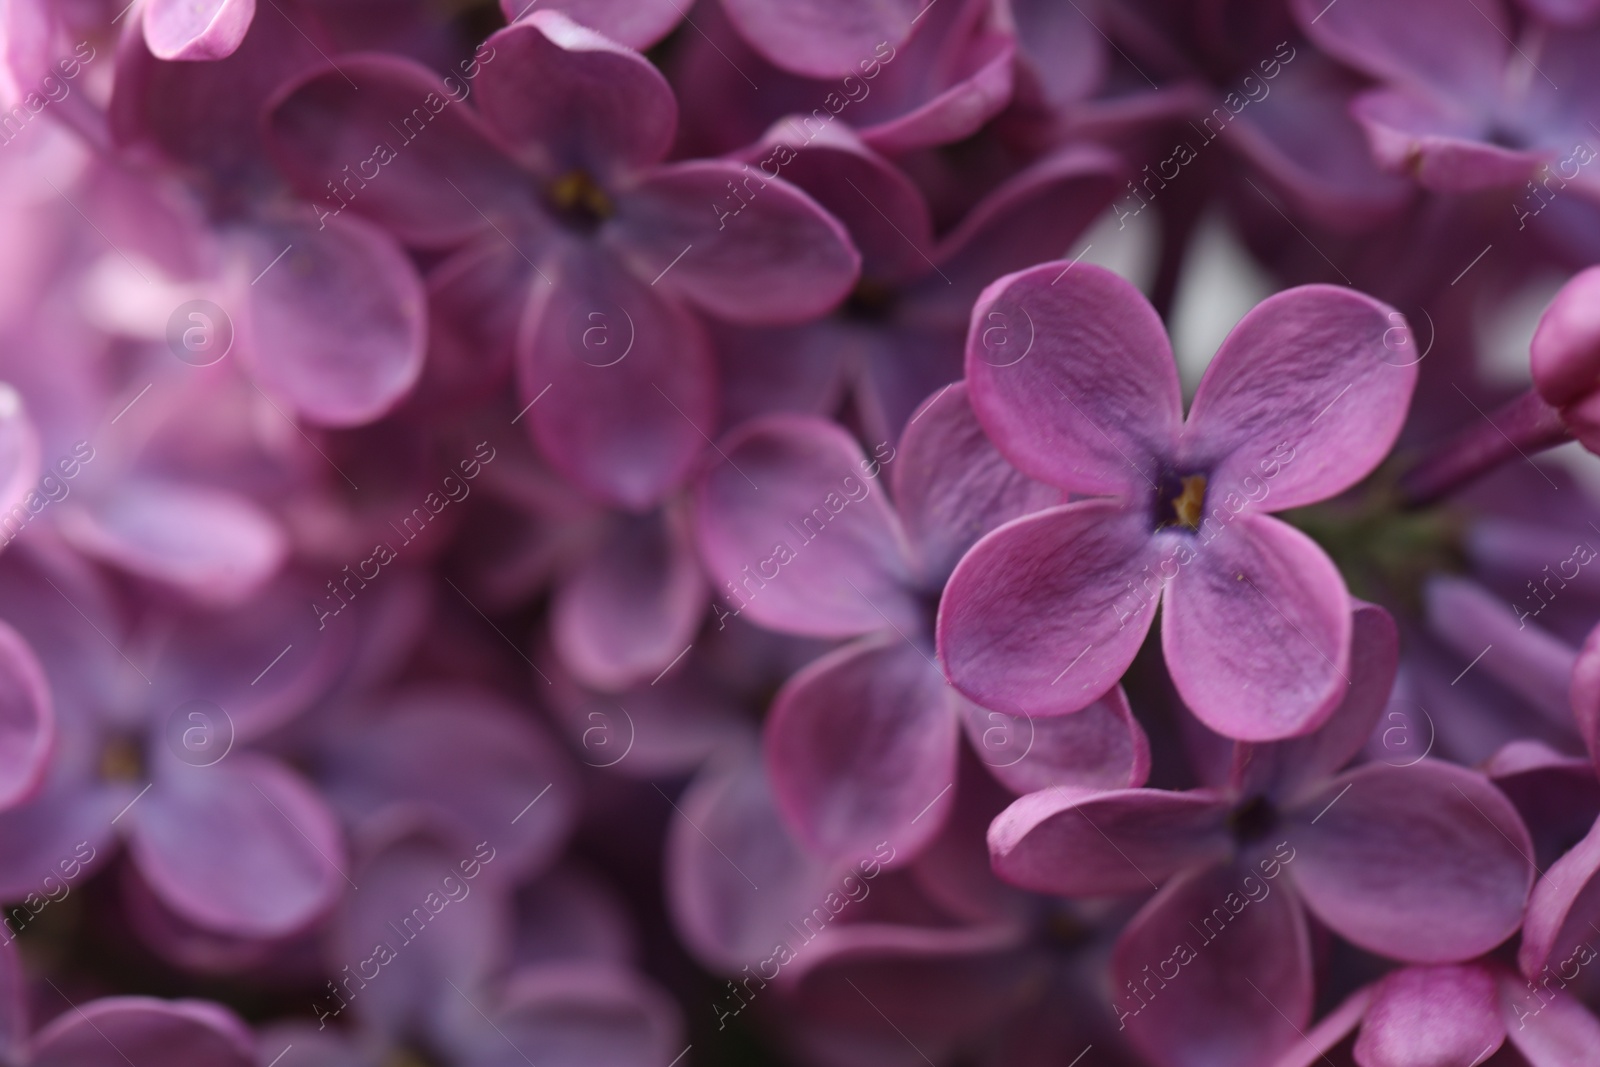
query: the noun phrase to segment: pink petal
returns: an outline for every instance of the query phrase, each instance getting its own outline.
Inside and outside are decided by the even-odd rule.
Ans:
[[[399,402],[412,387],[421,372],[426,333],[424,288],[415,270],[394,241],[369,224],[354,218],[329,219],[323,232],[299,215],[235,232],[235,287],[241,354],[262,390],[312,423],[343,428],[375,421]]]
[[[1182,408],[1176,369],[1164,329],[1153,308],[1133,286],[1116,275],[1091,265],[1048,264],[1003,277],[985,289],[972,313],[965,364],[972,404],[980,422],[1002,454],[1031,477],[1081,493],[1142,495],[1157,472],[1156,458],[1175,445]]]
[[[1388,454],[1406,417],[1417,374],[1406,320],[1389,306],[1346,288],[1321,285],[1282,291],[1259,304],[1234,327],[1208,367],[1194,399],[1184,434],[1184,456],[1197,470],[1209,464],[1208,503],[1239,492],[1261,510],[1278,511],[1326,499],[1360,481]]]
[[[480,112],[499,136],[543,178],[552,180],[577,170],[606,183],[662,159],[672,143],[677,124],[677,103],[666,80],[646,58],[573,21],[559,10],[538,7],[519,22],[491,36],[479,51],[482,64],[477,83]]]
[[[1324,1061],[1324,1057],[1344,1042],[1361,1021],[1374,993],[1374,985],[1368,985],[1358,989],[1304,1033],[1304,1040],[1298,1042],[1273,1062],[1273,1067],[1311,1067]]]
[[[1423,591],[1429,629],[1466,664],[1480,656],[1484,672],[1562,727],[1566,728],[1571,712],[1569,689],[1576,659],[1570,646],[1536,624],[1529,626],[1528,612],[1469,579],[1444,574],[1429,577]]]
[[[141,874],[169,907],[196,925],[241,936],[280,937],[304,928],[327,910],[346,885],[342,842],[334,818],[312,787],[274,760],[248,752],[235,752],[214,767],[194,768],[168,759],[159,770],[160,782],[128,810],[131,849]]]
[[[1019,798],[993,821],[988,835],[992,862],[996,873],[1012,884],[1035,891],[1065,896],[1096,896],[1150,889],[1180,870],[1227,859],[1233,843],[1226,824],[1229,804],[1220,794],[1204,790],[1179,793],[1148,789],[1100,791],[1057,787]]]
[[[28,642],[8,625],[0,622],[0,810],[14,807],[36,794],[43,784],[56,741],[56,717],[50,688],[43,668]]]
[[[163,60],[217,60],[231,55],[241,44],[255,14],[255,0],[150,0],[143,12],[144,43],[156,57]]]
[[[913,22],[925,5],[922,0],[887,0],[881,3],[862,4],[844,0],[794,0],[785,4],[768,0],[724,0],[725,11],[742,38],[773,64],[792,72],[816,78],[828,78],[854,73],[858,62],[872,58],[880,44],[898,47],[911,33]]]
[[[513,366],[517,335],[531,289],[538,281],[533,266],[501,236],[490,232],[467,244],[427,274],[429,328],[428,355],[416,395],[478,403],[504,388]]]
[[[705,565],[722,600],[759,625],[807,636],[844,637],[896,626],[913,639],[921,639],[926,622],[912,590],[903,532],[878,476],[896,452],[882,449],[870,461],[846,431],[823,419],[777,415],[753,421],[723,440],[718,458],[697,484],[696,526]]]
[[[113,997],[96,1000],[64,1012],[34,1037],[31,1067],[102,1067],[115,1062],[159,1063],[169,1067],[255,1067],[255,1042],[247,1027],[231,1011],[206,1001],[164,1001],[146,997]]]
[[[173,588],[195,602],[210,607],[229,607],[255,596],[285,562],[289,551],[288,536],[275,519],[248,497],[226,490],[148,478],[135,481],[119,481],[87,504],[62,514],[61,528],[68,541],[85,554],[141,577]]]
[[[970,745],[991,773],[1010,790],[1019,795],[1059,786],[1086,789],[1136,788],[1144,784],[1150,771],[1149,739],[1132,714],[1125,693],[1119,685],[1088,706],[1074,714],[1029,719],[984,709],[962,700],[962,718]]]
[[[1349,674],[1352,682],[1339,706],[1322,726],[1310,734],[1275,742],[1235,745],[1234,788],[1244,796],[1260,795],[1295,804],[1306,792],[1319,789],[1327,779],[1353,760],[1367,744],[1388,705],[1398,668],[1399,640],[1396,624],[1387,611],[1375,605],[1355,602]]]
[[[409,59],[377,54],[341,57],[338,70],[322,69],[280,89],[266,120],[267,147],[276,162],[315,210],[319,223],[355,213],[372,220],[408,244],[424,247],[451,247],[491,228],[485,215],[504,230],[538,225],[540,216],[527,175],[502,153],[476,109],[463,103],[463,82],[449,82]]]
[[[1430,1064],[1479,1064],[1506,1039],[1506,1028],[1500,1017],[1498,992],[1493,974],[1481,965],[1408,968],[1393,973],[1378,983],[1355,1046],[1355,1055],[1364,1067],[1420,1067]]]
[[[1373,763],[1331,780],[1321,792],[1306,799],[1284,832],[1298,854],[1290,870],[1304,900],[1318,918],[1351,942],[1387,957],[1421,963],[1453,962],[1482,954],[1508,938],[1520,924],[1533,876],[1529,835],[1511,804],[1480,773],[1425,759],[1407,768]]]
[[[1013,518],[1063,502],[1060,491],[1025,477],[998,454],[975,419],[964,382],[955,383],[935,394],[917,409],[900,440],[900,460],[891,473],[894,493],[922,577],[935,585],[950,573],[965,552],[980,537]]]
[[[577,566],[560,585],[550,611],[553,642],[567,667],[583,685],[613,692],[654,679],[691,644],[707,605],[707,589],[683,516],[658,511],[642,517],[623,516],[615,519],[594,554]]]
[[[1337,568],[1308,536],[1269,516],[1242,514],[1207,540],[1210,518],[1196,537],[1178,542],[1177,564],[1184,564],[1183,549],[1189,548],[1189,560],[1165,591],[1162,644],[1169,670],[1186,705],[1212,730],[1242,740],[1273,740],[1303,734],[1326,722],[1350,691],[1351,603]]]
[[[713,314],[731,321],[770,324],[806,321],[830,310],[846,296],[859,277],[861,259],[843,226],[803,192],[780,177],[767,179],[759,169],[726,161],[694,161],[652,167],[618,200],[616,216],[602,231],[603,240],[627,260],[641,278],[649,278]]]
[[[1115,684],[1132,661],[1154,618],[1154,596],[1141,600],[1133,585],[1158,559],[1146,516],[1113,502],[1088,500],[1060,506],[1017,519],[984,537],[962,559],[947,584],[938,616],[938,653],[952,682],[978,705],[1016,715],[1049,715],[1075,711],[1091,704]]]
[[[518,371],[525,423],[547,461],[574,484],[598,498],[641,512],[655,505],[684,479],[715,427],[715,368],[704,331],[686,310],[636,279],[610,256],[574,248],[558,263],[546,264],[553,284],[537,283],[519,343]]]
[[[900,854],[911,858],[940,830],[951,807],[959,739],[951,690],[932,661],[893,632],[846,646],[815,662],[788,681],[774,700],[765,735],[765,756],[772,787],[788,823],[818,856],[849,862],[870,852],[879,841],[892,841]]]
[[[685,8],[674,0],[550,0],[538,9],[563,12],[576,22],[593,28],[612,40],[633,49],[644,50],[655,44],[683,20]],[[527,14],[532,7],[527,0],[501,0],[501,9],[509,23]]]
[[[1311,1014],[1314,990],[1310,939],[1302,910],[1287,885],[1256,880],[1233,865],[1225,864],[1178,877],[1144,906],[1118,938],[1111,964],[1113,1006],[1130,1039],[1154,1062],[1167,1067],[1207,1067],[1214,1064],[1262,1067],[1303,1039],[1300,1035]],[[1263,892],[1258,898],[1247,880]]]
[[[1574,957],[1592,956],[1594,950],[1587,946],[1596,933],[1591,925],[1600,916],[1600,834],[1600,821],[1582,839],[1548,868],[1535,885],[1528,906],[1517,961],[1524,974],[1536,979],[1548,967],[1558,973],[1570,965]]]

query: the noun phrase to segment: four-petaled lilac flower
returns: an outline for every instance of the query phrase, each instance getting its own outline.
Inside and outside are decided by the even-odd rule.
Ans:
[[[751,621],[789,633],[856,640],[818,659],[789,680],[775,699],[764,737],[768,767],[779,805],[805,844],[827,858],[850,857],[887,838],[908,859],[937,834],[950,809],[963,724],[976,747],[1003,734],[1027,752],[1017,757],[994,755],[995,774],[1023,791],[1051,783],[1110,788],[1142,783],[1149,767],[1145,739],[1119,690],[1108,693],[1079,721],[1060,722],[1061,729],[975,708],[948,685],[932,658],[933,617],[946,574],[976,537],[997,524],[1060,500],[1059,493],[1019,474],[996,453],[973,418],[965,387],[958,383],[936,394],[913,415],[897,449],[882,441],[869,459],[849,434],[822,419],[782,415],[753,420],[722,442],[727,461],[711,467],[697,487],[697,523],[703,556],[727,603]],[[893,501],[878,480],[888,475]]]
[[[1395,623],[1381,608],[1357,607],[1349,695],[1333,717],[1313,734],[1277,743],[1235,743],[1224,784],[1184,792],[1138,789],[1089,794],[1064,788],[1042,791],[1017,800],[990,825],[989,840],[996,873],[1024,888],[1082,898],[1140,891],[1163,884],[1121,934],[1112,961],[1112,996],[1135,1042],[1161,1067],[1266,1064],[1293,1042],[1311,1013],[1313,991],[1309,912],[1352,943],[1383,956],[1418,963],[1453,962],[1479,956],[1510,937],[1521,923],[1533,876],[1529,834],[1514,806],[1480,773],[1426,758],[1406,767],[1374,761],[1337,773],[1363,749],[1388,702],[1398,657]]]
[[[646,59],[555,12],[536,12],[492,36],[480,50],[473,82],[445,81],[417,63],[385,55],[353,55],[289,88],[269,117],[269,136],[279,160],[326,219],[349,209],[373,218],[414,247],[457,250],[430,275],[434,313],[488,335],[486,362],[515,353],[527,427],[544,454],[565,477],[600,499],[640,512],[657,505],[687,472],[715,421],[715,385],[710,347],[690,304],[717,316],[752,322],[793,322],[824,312],[848,293],[860,263],[842,227],[803,193],[777,178],[765,183],[743,225],[718,228],[713,208],[746,173],[725,160],[663,163],[677,126],[677,103],[664,77]]]
[[[1224,341],[1198,388],[1186,422],[1171,348],[1155,311],[1127,281],[1096,267],[1056,262],[1010,275],[988,287],[973,310],[966,365],[973,410],[1001,454],[1026,475],[1092,499],[1080,499],[1002,526],[976,544],[952,574],[939,616],[939,652],[952,683],[985,708],[1036,715],[1076,711],[1109,690],[1131,662],[1162,604],[1162,649],[1180,696],[1204,723],[1229,737],[1261,741],[1306,733],[1329,716],[1347,691],[1351,625],[1348,593],[1335,566],[1309,537],[1267,513],[1321,501],[1357,483],[1386,455],[1405,417],[1417,371],[1385,345],[1408,335],[1402,316],[1368,296],[1335,287],[1308,286],[1277,294],[1254,308]]]

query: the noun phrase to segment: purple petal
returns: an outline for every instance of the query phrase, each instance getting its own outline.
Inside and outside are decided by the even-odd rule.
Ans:
[[[562,12],[578,23],[593,28],[612,40],[633,49],[644,50],[655,44],[675,27],[684,17],[685,8],[674,0],[548,0],[539,10],[553,10]],[[502,11],[508,22],[515,22],[534,8],[528,0],[500,0]]]
[[[951,807],[959,736],[950,689],[932,661],[893,632],[852,644],[818,660],[789,680],[774,700],[765,734],[765,756],[772,787],[785,817],[818,856],[849,862],[869,853],[879,841],[892,841],[901,855],[912,857],[940,830]]]
[[[1322,726],[1310,734],[1276,742],[1236,745],[1232,779],[1236,790],[1245,796],[1264,795],[1292,804],[1308,791],[1319,789],[1326,780],[1350,762],[1364,749],[1390,699],[1399,663],[1399,637],[1394,619],[1379,606],[1357,602],[1353,617],[1352,640],[1349,671],[1351,682],[1340,705]]]
[[[1118,938],[1111,964],[1114,1009],[1132,1041],[1154,1062],[1167,1067],[1208,1067],[1213,1064],[1264,1067],[1297,1042],[1311,1014],[1314,989],[1310,940],[1303,911],[1286,885],[1260,881],[1233,865],[1225,864],[1180,876],[1147,903]],[[1252,882],[1264,892],[1258,898],[1248,884]]]
[[[0,622],[0,810],[11,808],[37,793],[44,781],[56,740],[56,718],[50,689],[42,666],[27,641],[8,625]]]
[[[1507,743],[1480,766],[1517,809],[1535,842],[1535,863],[1545,870],[1576,842],[1582,840],[1600,814],[1600,785],[1590,758],[1562,755],[1538,740],[1520,740]]]
[[[1165,591],[1162,645],[1173,681],[1187,706],[1212,730],[1242,740],[1276,740],[1309,732],[1326,721],[1350,691],[1351,602],[1337,568],[1308,536],[1270,516],[1242,514],[1207,542],[1199,536],[1178,543],[1177,564],[1184,564],[1183,550],[1188,547],[1194,565],[1183,568]]]
[[[902,170],[867,146],[849,126],[831,123],[810,135],[791,118],[774,123],[762,138],[737,153],[738,158],[761,169],[768,163],[843,223],[863,258],[862,275],[877,282],[900,282],[929,274],[934,245],[932,220],[926,198]]]
[[[1481,7],[1473,19],[1458,18],[1452,0],[1416,0],[1403,4],[1389,4],[1379,0],[1357,0],[1328,7],[1322,0],[1293,0],[1290,7],[1305,32],[1323,51],[1375,77],[1470,100],[1490,98],[1507,59],[1509,20],[1500,0],[1479,0]],[[1484,72],[1495,72],[1486,80]]]
[[[163,1001],[145,997],[116,997],[96,1000],[65,1012],[35,1035],[31,1067],[101,1067],[116,1062],[158,1063],[172,1067],[255,1067],[255,1041],[245,1025],[231,1011],[205,1001]]]
[[[504,825],[491,836],[499,856],[496,868],[505,877],[534,874],[554,861],[575,819],[576,792],[568,757],[523,710],[473,686],[459,683],[416,687],[389,698],[360,717],[334,749],[330,764],[344,769],[328,791],[361,821],[372,821],[392,808],[428,807],[466,841],[474,841],[503,820]]]
[[[882,485],[876,480],[896,453],[884,445],[870,461],[846,431],[822,419],[777,415],[750,422],[725,439],[719,449],[724,461],[713,464],[697,485],[696,524],[703,559],[722,599],[757,624],[791,633],[823,637],[853,636],[890,626],[918,639],[927,623],[911,589],[904,536]]]
[[[38,431],[24,406],[21,394],[8,383],[0,382],[0,512],[7,512],[24,501],[40,475],[40,443]]]
[[[1485,117],[1463,113],[1449,105],[1426,96],[1400,91],[1375,90],[1357,97],[1351,111],[1366,134],[1373,157],[1385,170],[1410,175],[1424,188],[1444,192],[1459,193],[1515,186],[1534,176],[1543,162],[1554,158],[1547,152],[1512,149],[1485,142],[1494,132]]]
[[[345,885],[343,846],[336,823],[315,790],[276,761],[253,753],[235,752],[213,767],[195,768],[170,760],[162,765],[155,787],[128,810],[131,849],[141,874],[169,907],[198,926],[243,936],[278,937],[303,929],[331,906]]]
[[[892,472],[893,490],[920,573],[930,585],[940,583],[954,568],[962,555],[983,535],[1014,518],[1063,502],[1060,491],[1027,478],[1005,461],[984,434],[972,411],[965,383],[954,383],[920,405],[899,441],[900,460]]]
[[[1104,792],[1058,787],[1019,798],[994,820],[989,831],[990,856],[996,873],[1010,883],[1035,891],[1066,896],[1099,896],[1151,888],[1180,870],[1226,859],[1232,851],[1232,839],[1227,829],[1228,802],[1219,794],[1203,790],[1179,793],[1144,788]]]
[[[623,516],[614,521],[593,555],[576,567],[560,586],[551,609],[552,638],[566,666],[583,685],[613,692],[654,679],[690,645],[707,606],[707,590],[683,516],[658,511],[642,517]]]
[[[1059,786],[1083,789],[1134,789],[1144,784],[1150,772],[1149,740],[1133,715],[1120,685],[1074,714],[1029,719],[984,709],[961,700],[963,723],[971,746],[993,776],[1018,795]]]
[[[1428,1064],[1478,1064],[1505,1041],[1506,1028],[1500,1017],[1498,992],[1493,973],[1479,965],[1437,967],[1411,967],[1393,973],[1378,983],[1354,1048],[1358,1062],[1369,1067],[1421,1067]]]
[[[255,0],[151,0],[142,13],[145,44],[155,56],[163,60],[217,60],[231,55],[241,44],[255,14]]]
[[[1304,1033],[1304,1040],[1296,1043],[1273,1063],[1273,1067],[1311,1067],[1325,1061],[1325,1057],[1344,1042],[1361,1021],[1374,993],[1374,985],[1368,985],[1358,989]]]
[[[118,482],[84,506],[62,515],[62,531],[70,543],[87,555],[154,582],[170,586],[199,604],[217,608],[236,605],[256,595],[286,560],[289,550],[288,537],[273,517],[245,495],[177,482],[146,479]]]
[[[537,283],[519,344],[518,371],[528,429],[548,462],[577,486],[599,498],[640,512],[654,506],[684,479],[715,426],[715,367],[703,329],[687,311],[642,283],[607,254],[574,249],[557,264],[547,265],[554,284]]]
[[[788,925],[822,902],[835,885],[835,866],[809,857],[792,838],[780,816],[758,757],[753,753],[731,753],[702,773],[675,805],[667,835],[666,881],[668,902],[678,936],[693,955],[709,967],[732,974],[751,962],[767,958],[776,942],[794,936]]]
[[[843,226],[802,191],[780,178],[766,178],[759,169],[724,161],[695,161],[653,167],[617,201],[617,216],[607,224],[601,237],[645,277],[716,315],[731,321],[770,324],[806,321],[831,309],[847,295],[859,276],[861,259]]]
[[[1387,957],[1421,963],[1453,962],[1477,956],[1504,941],[1520,924],[1533,876],[1529,836],[1514,808],[1481,774],[1452,765],[1426,760],[1405,768],[1373,763],[1334,779],[1318,794],[1307,797],[1283,832],[1298,854],[1290,870],[1303,898],[1320,920],[1353,943]]]
[[[1018,519],[985,536],[960,560],[945,589],[938,618],[939,657],[953,683],[980,706],[1016,715],[1062,714],[1086,707],[1115,685],[1138,651],[1154,617],[1153,602],[1147,604],[1134,590],[1134,580],[1159,558],[1144,515],[1113,502],[1088,500],[1064,505]]]
[[[356,874],[361,890],[348,893],[333,925],[330,952],[351,967],[341,978],[354,974],[369,980],[337,999],[325,990],[313,1005],[319,1016],[341,1013],[344,999],[357,1019],[383,1033],[399,1035],[413,1029],[429,1035],[443,1030],[461,1003],[448,982],[460,989],[474,989],[505,962],[511,919],[504,881],[496,878],[494,845],[473,847],[473,837],[431,833],[414,825],[381,842]],[[499,838],[480,825],[471,829]]]
[[[1423,589],[1429,627],[1465,664],[1480,656],[1485,673],[1565,728],[1571,713],[1569,689],[1576,659],[1570,646],[1537,625],[1528,626],[1528,612],[1494,594],[1473,580],[1446,575],[1431,576]]]
[[[1596,626],[1586,638],[1575,660],[1570,683],[1570,700],[1577,728],[1591,757],[1600,768],[1600,626]]]
[[[1186,422],[1184,456],[1195,468],[1209,467],[1208,502],[1238,492],[1262,510],[1277,511],[1312,503],[1337,494],[1366,476],[1387,454],[1405,420],[1417,374],[1406,321],[1389,306],[1343,287],[1303,286],[1272,296],[1255,307],[1230,332],[1202,379]]]
[[[1524,984],[1508,976],[1501,979],[1500,990],[1502,1013],[1508,1022],[1506,1028],[1511,1043],[1525,1058],[1530,1067],[1580,1067],[1593,1057],[1594,1048],[1600,1047],[1600,1022],[1578,998],[1569,994],[1558,994],[1548,1003],[1531,995]],[[1530,1020],[1522,1017],[1535,1008],[1538,1014]],[[1514,1018],[1524,1025],[1514,1027],[1508,1024]]]
[[[1551,405],[1564,405],[1581,401],[1593,392],[1596,379],[1600,374],[1600,317],[1597,313],[1596,291],[1600,288],[1600,267],[1591,267],[1576,274],[1563,285],[1541,316],[1529,346],[1530,370],[1539,394]]]
[[[504,388],[513,364],[517,335],[530,291],[538,281],[533,265],[500,235],[491,232],[478,237],[435,267],[427,275],[429,335],[427,360],[415,394],[432,398],[443,394],[446,403],[457,397],[476,403]]]
[[[1033,478],[1081,493],[1130,495],[1143,492],[1156,472],[1153,458],[1175,445],[1182,408],[1177,373],[1164,328],[1152,307],[1132,285],[1110,272],[1091,265],[1048,264],[1003,277],[985,289],[972,313],[966,356],[967,376],[976,417],[1004,456]]]
[[[560,11],[539,8],[517,23],[493,35],[480,47],[479,108],[488,123],[541,177],[551,181],[577,170],[605,184],[662,159],[672,143],[677,123],[677,103],[666,80],[646,58],[573,21]]]
[[[1105,39],[1086,13],[1048,0],[1010,0],[1010,14],[1016,25],[1019,68],[1024,66],[1031,80],[1018,87],[1018,98],[1029,99],[1035,91],[1050,109],[1063,109],[1090,95],[1105,75],[1107,66]]]
[[[935,257],[941,266],[940,284],[952,287],[954,292],[976,294],[997,277],[1059,257],[1106,208],[1117,193],[1122,164],[1114,154],[1095,146],[1073,145],[1044,158],[1015,175],[984,197],[940,243]],[[936,300],[945,296],[927,280]],[[990,356],[992,362],[1005,362],[1005,356]]]
[[[1529,902],[1517,961],[1525,975],[1535,978],[1552,963],[1562,970],[1580,951],[1593,952],[1587,945],[1595,933],[1591,924],[1600,917],[1600,856],[1600,820],[1584,838],[1552,864],[1536,884]]]
[[[26,1055],[24,1050],[28,1039],[27,981],[22,967],[14,936],[8,937],[0,946],[0,1051],[12,1062],[24,1062]]]
[[[627,970],[598,964],[554,964],[526,968],[509,977],[503,1005],[492,1028],[472,1025],[468,1062],[503,1067],[532,1062],[542,1067],[655,1067],[669,1062],[680,1049],[682,1025],[676,1007],[665,995]]]
[[[415,269],[392,240],[371,225],[354,218],[330,219],[322,233],[305,218],[297,216],[235,232],[237,309],[242,353],[258,384],[310,422],[342,428],[374,421],[398,403],[412,387],[421,372],[426,335],[425,294]]]
[[[484,217],[529,226],[539,223],[528,177],[501,152],[475,109],[458,102],[464,91],[410,60],[384,55],[343,56],[339,70],[321,70],[283,88],[267,117],[267,145],[278,165],[324,221],[342,216],[345,209],[371,219],[409,245],[449,248],[491,228]],[[361,86],[353,89],[346,74]]]
[[[913,22],[925,5],[922,0],[886,0],[880,3],[862,4],[846,0],[798,0],[782,3],[771,0],[725,0],[724,9],[742,38],[773,64],[792,72],[816,78],[829,78],[854,73],[857,63],[872,58],[882,43],[897,48],[911,33]]]

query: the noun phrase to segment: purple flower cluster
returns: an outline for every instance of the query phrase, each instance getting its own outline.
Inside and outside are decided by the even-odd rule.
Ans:
[[[1600,1067],[1600,445],[1600,0],[0,0],[0,1063],[10,1067],[1456,1067]]]

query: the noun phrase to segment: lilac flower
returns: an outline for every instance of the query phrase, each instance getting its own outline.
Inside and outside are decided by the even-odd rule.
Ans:
[[[291,1024],[262,1035],[262,1064],[291,1044],[305,1063],[375,1067],[418,1056],[447,1067],[494,1067],[525,1062],[561,1067],[595,1064],[641,1067],[664,1063],[679,1049],[677,1012],[661,993],[627,967],[582,955],[549,959],[506,972],[513,920],[491,828],[478,828],[488,838],[472,845],[423,823],[398,823],[374,845],[357,873],[363,890],[348,897],[328,940],[330,972],[334,974],[314,1007],[321,1025]]]
[[[1297,288],[1266,300],[1236,325],[1206,372],[1185,423],[1170,347],[1155,312],[1130,284],[1096,267],[1054,263],[1002,278],[987,289],[973,311],[966,366],[974,411],[997,450],[1020,470],[1064,490],[1092,496],[1007,524],[976,544],[952,574],[939,619],[940,657],[954,685],[984,707],[1037,715],[1074,711],[1102,695],[1130,664],[1162,603],[1162,647],[1179,694],[1200,719],[1218,732],[1245,740],[1271,740],[1311,731],[1336,708],[1349,686],[1350,612],[1338,570],[1308,537],[1265,513],[1326,499],[1359,481],[1384,457],[1404,418],[1417,372],[1394,357],[1384,340],[1407,334],[1400,315],[1367,296],[1327,286]]]
[[[64,1003],[62,1013],[30,1035],[27,983],[16,948],[10,941],[0,946],[0,1054],[17,1067],[85,1067],[112,1062],[205,1064],[209,1067],[253,1067],[256,1039],[234,1013],[218,1005],[196,1000],[165,1001],[143,996],[106,997],[80,1004]]]
[[[600,499],[640,512],[654,506],[681,480],[704,444],[703,429],[714,421],[715,384],[703,331],[688,305],[742,321],[777,322],[804,319],[836,304],[854,281],[859,261],[838,224],[781,179],[766,185],[746,226],[719,230],[710,207],[745,173],[729,162],[662,163],[677,121],[677,105],[665,80],[643,58],[554,12],[537,12],[486,41],[474,85],[479,105],[417,64],[378,55],[345,57],[339,66],[362,86],[357,93],[336,69],[312,74],[293,87],[271,113],[269,135],[277,155],[325,220],[362,212],[418,247],[457,249],[431,276],[434,304],[447,319],[476,316],[487,302],[500,324],[487,358],[500,358],[515,348],[527,426],[546,457],[568,479]]]
[[[1590,98],[1586,75],[1594,27],[1556,29],[1535,18],[1522,20],[1519,30],[1501,0],[1485,2],[1467,19],[1450,0],[1419,0],[1398,5],[1363,0],[1326,9],[1314,0],[1296,0],[1290,7],[1307,35],[1324,51],[1378,80],[1382,85],[1356,98],[1352,111],[1366,132],[1373,156],[1386,168],[1410,174],[1425,187],[1450,192],[1523,185],[1547,164],[1559,184],[1552,190],[1547,175],[1540,188],[1554,193],[1573,181],[1579,196],[1595,182],[1585,170],[1596,155],[1586,121]],[[1512,205],[1519,220],[1539,212],[1549,196],[1540,191],[1529,209]]]
[[[1111,966],[1117,1015],[1146,1055],[1166,1067],[1219,1061],[1264,1065],[1290,1045],[1310,1014],[1313,990],[1309,911],[1338,934],[1372,952],[1412,962],[1437,963],[1470,959],[1505,941],[1519,926],[1533,876],[1529,835],[1513,806],[1480,774],[1426,758],[1407,768],[1373,762],[1336,774],[1363,747],[1387,703],[1397,659],[1395,625],[1380,608],[1358,608],[1350,695],[1318,731],[1301,738],[1268,744],[1236,743],[1226,786],[1181,792],[1122,790],[1090,795],[1070,789],[1046,790],[1017,800],[992,824],[988,838],[996,870],[1004,879],[1036,891],[1090,897],[1162,886],[1121,934]]]
[[[946,684],[932,657],[933,611],[948,572],[973,539],[1002,522],[1060,499],[1054,492],[1012,470],[987,442],[972,415],[964,385],[956,384],[935,395],[912,417],[898,449],[881,442],[870,460],[844,431],[816,418],[773,416],[747,424],[722,442],[727,462],[711,467],[697,489],[697,527],[706,566],[730,607],[760,625],[807,636],[858,638],[806,667],[787,682],[774,701],[766,730],[767,765],[781,807],[806,844],[828,858],[849,857],[885,838],[909,857],[934,836],[949,812],[962,724],[977,745],[990,729],[1033,746],[1001,775],[1024,784],[1044,780],[1110,787],[1141,782],[1148,766],[1143,737],[1120,692],[1107,693],[1084,722],[1042,726],[974,709]],[[876,484],[886,473],[891,480],[893,499]]]
[[[258,939],[282,937],[304,929],[332,906],[344,884],[340,830],[319,794],[279,760],[246,746],[301,712],[327,686],[346,649],[336,640],[317,641],[305,607],[311,590],[297,582],[285,582],[258,598],[247,613],[170,615],[157,621],[162,640],[153,648],[133,645],[102,582],[78,560],[58,549],[42,552],[17,545],[0,558],[7,615],[45,655],[41,658],[63,729],[41,790],[27,803],[0,815],[0,851],[11,857],[0,898],[16,901],[35,891],[36,872],[53,870],[60,859],[76,855],[88,866],[109,856],[118,837],[125,839],[140,875],[166,906],[190,923],[216,932]]]
[[[292,2],[255,21],[239,50],[218,63],[163,62],[139,47],[122,49],[110,112],[111,129],[127,164],[155,156],[162,166],[140,170],[105,207],[117,212],[117,223],[143,238],[138,246],[171,280],[203,286],[233,325],[233,351],[265,393],[308,421],[340,427],[370,422],[392,408],[414,384],[420,371],[426,330],[422,288],[414,269],[388,237],[360,219],[320,220],[309,206],[293,201],[265,158],[257,129],[264,101],[282,82],[324,62],[319,47],[300,27],[322,34],[312,12]],[[202,318],[201,325],[220,330],[222,324]]]

